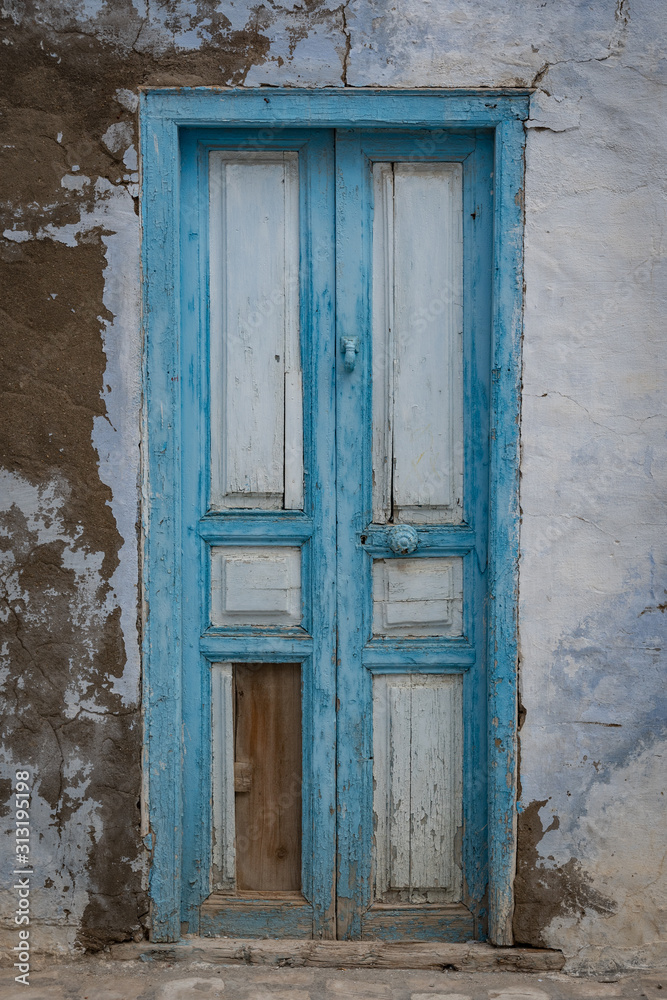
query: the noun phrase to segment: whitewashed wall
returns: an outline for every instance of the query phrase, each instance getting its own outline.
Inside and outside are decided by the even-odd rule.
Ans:
[[[116,104],[108,107],[107,146],[125,158],[126,180],[116,186],[63,170],[61,184],[71,202],[81,193],[80,223],[28,225],[19,202],[4,237],[15,244],[38,238],[74,245],[101,224],[107,249],[104,304],[114,319],[104,324],[106,403],[111,418],[94,426],[102,480],[112,488],[112,508],[124,542],[113,582],[125,634],[126,669],[117,689],[132,699],[140,684],[136,619],[139,393],[138,220],[131,209],[136,163],[133,110],[138,83],[417,87],[535,87],[527,138],[521,572],[520,579],[521,695],[525,718],[521,734],[521,807],[533,824],[524,830],[519,861],[525,905],[534,906],[544,942],[565,952],[571,969],[656,964],[667,959],[665,845],[665,583],[667,469],[665,459],[665,121],[665,6],[658,0],[568,0],[546,5],[536,0],[397,0],[324,0],[309,11],[290,0],[259,9],[248,1],[158,3],[148,0],[116,5],[90,0],[74,5],[41,0],[5,3],[4,20],[18,29],[37,26],[54,50],[72,29],[94,38],[119,65],[144,66],[117,88]],[[263,43],[243,53],[238,34],[251,28]],[[75,915],[86,904],[86,877],[83,873],[75,891]],[[74,932],[53,929],[53,947],[73,944]],[[47,897],[40,903],[45,921],[58,919]],[[225,39],[237,46],[233,73]],[[57,836],[45,820],[45,839]]]

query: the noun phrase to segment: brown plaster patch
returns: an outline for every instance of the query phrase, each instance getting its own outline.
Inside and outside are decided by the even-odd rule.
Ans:
[[[554,918],[560,916],[583,916],[587,909],[602,914],[611,914],[617,909],[616,903],[594,888],[592,880],[577,859],[572,858],[563,866],[545,867],[538,847],[545,833],[560,828],[557,815],[547,829],[543,827],[539,812],[549,800],[534,801],[518,815],[517,867],[514,886],[515,902],[513,929],[515,943],[539,947],[548,947],[542,933]]]
[[[60,861],[48,875],[52,905],[74,924],[81,920],[72,898],[80,888],[89,893],[78,940],[87,949],[142,935],[147,913],[141,870],[145,854],[140,838],[141,726],[138,704],[127,706],[113,690],[127,663],[123,637],[110,583],[123,543],[111,507],[111,489],[101,481],[92,436],[94,420],[105,419],[103,327],[112,318],[104,306],[105,258],[104,234],[99,228],[78,234],[75,247],[57,241],[59,227],[74,226],[96,206],[95,183],[127,184],[130,172],[123,162],[125,147],[137,136],[136,117],[115,99],[118,89],[137,93],[141,86],[242,85],[250,68],[266,60],[271,45],[267,30],[277,15],[261,4],[241,30],[231,31],[229,19],[209,0],[200,0],[188,24],[203,40],[198,51],[151,50],[151,25],[129,0],[101,5],[94,22],[79,18],[58,0],[38,4],[28,0],[1,20],[0,108],[3,124],[0,170],[3,181],[0,229],[25,234],[18,240],[0,238],[0,273],[4,287],[0,349],[0,405],[7,416],[0,428],[0,466],[45,495],[56,486],[57,515],[46,506],[38,513],[43,527],[58,517],[58,537],[46,539],[18,504],[0,518],[0,558],[6,557],[21,596],[13,600],[0,584],[0,603],[5,611],[9,670],[4,689],[6,714],[0,719],[0,735],[11,757],[34,770],[38,793],[53,813],[46,830],[35,828],[36,837],[57,834],[61,842],[53,851]],[[297,42],[308,25],[341,16],[310,0],[291,30]],[[74,556],[94,563],[92,590],[81,620],[82,577],[70,567]],[[124,142],[104,142],[107,129],[120,124]],[[66,868],[80,848],[88,861]],[[175,12],[172,31],[182,29]]]

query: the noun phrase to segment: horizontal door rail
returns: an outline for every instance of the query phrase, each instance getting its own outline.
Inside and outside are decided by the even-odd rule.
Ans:
[[[211,513],[200,519],[198,526],[198,534],[206,541],[213,544],[272,544],[303,543],[311,537],[313,532],[313,520],[305,515],[296,515],[290,512],[269,514],[259,511],[251,514]]]
[[[466,525],[456,526],[413,526],[417,533],[417,547],[409,554],[416,557],[423,555],[443,555],[467,553],[475,548],[477,540],[475,531]],[[374,555],[391,557],[395,555],[390,543],[390,531],[394,526],[371,525],[359,534],[359,541],[366,551]]]
[[[475,665],[476,655],[474,647],[466,642],[443,639],[400,639],[395,641],[373,640],[362,649],[362,663],[371,673],[400,672],[457,673],[463,672]]]
[[[209,631],[200,638],[200,653],[212,662],[238,661],[249,662],[263,661],[270,662],[300,662],[308,658],[313,652],[313,640],[306,632],[283,634],[277,629],[270,634]]]

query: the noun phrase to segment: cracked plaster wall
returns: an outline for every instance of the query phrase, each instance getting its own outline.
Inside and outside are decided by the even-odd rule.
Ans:
[[[665,960],[664,780],[665,484],[664,345],[660,337],[665,295],[665,18],[660,0],[517,2],[434,0],[273,0],[269,3],[198,0],[2,0],[1,99],[3,190],[0,259],[4,280],[0,524],[0,680],[4,702],[2,779],[4,790],[16,764],[34,767],[34,860],[45,886],[32,894],[41,950],[68,951],[144,934],[146,860],[141,848],[138,605],[140,371],[136,95],[140,85],[535,87],[527,138],[520,616],[521,662],[520,804],[515,926],[517,942],[563,948],[573,969],[655,964]],[[4,851],[0,898],[11,883]]]

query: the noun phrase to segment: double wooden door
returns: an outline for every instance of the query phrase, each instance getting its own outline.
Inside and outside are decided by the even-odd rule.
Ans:
[[[457,941],[485,935],[486,872],[486,589],[492,143],[483,133],[232,129],[187,135],[183,145],[182,280],[184,663],[184,924],[206,935]]]

